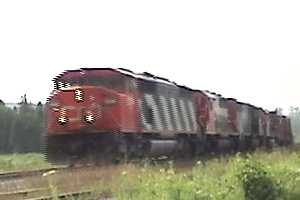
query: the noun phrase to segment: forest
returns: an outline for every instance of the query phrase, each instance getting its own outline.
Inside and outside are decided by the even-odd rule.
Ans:
[[[31,104],[26,101],[21,101],[23,102],[18,103],[18,107],[11,108],[7,107],[4,103],[0,103],[0,153],[20,153],[35,152],[39,152],[41,148],[41,142],[43,138],[44,125],[43,120],[43,106],[40,102],[36,105]]]

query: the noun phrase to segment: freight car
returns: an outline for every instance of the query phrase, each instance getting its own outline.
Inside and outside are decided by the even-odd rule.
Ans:
[[[54,90],[46,103],[47,150],[48,160],[55,162],[72,162],[80,160],[106,160],[124,156],[135,157],[168,155],[169,156],[184,156],[197,155],[208,152],[241,151],[247,149],[252,149],[262,146],[286,145],[292,142],[290,119],[275,112],[269,112],[249,104],[243,103],[231,98],[225,98],[220,95],[207,91],[194,90],[149,73],[137,74],[127,69],[97,68],[83,68],[78,70],[68,70],[54,78]]]

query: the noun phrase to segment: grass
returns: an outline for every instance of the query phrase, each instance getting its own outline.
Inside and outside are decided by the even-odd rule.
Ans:
[[[145,161],[138,164],[128,164],[123,166],[117,170],[105,170],[106,176],[110,177],[97,182],[92,188],[95,191],[93,195],[100,193],[107,196],[111,196],[119,200],[146,200],[150,199],[169,200],[239,200],[271,200],[275,199],[290,200],[296,200],[300,199],[300,146],[287,149],[278,149],[271,152],[257,151],[250,154],[239,154],[211,159],[204,161],[196,161],[192,167],[186,168],[177,168],[172,161],[158,164]],[[38,168],[50,166],[40,154],[26,154],[22,155],[8,155],[0,156],[0,170],[16,170]],[[56,193],[56,185],[51,185],[53,193]]]
[[[51,163],[50,165],[44,158],[42,154],[34,153],[28,153],[26,154],[16,154],[0,155],[0,172],[7,171],[13,171],[18,170],[16,171],[27,170],[39,169],[42,168],[51,167]]]
[[[259,151],[252,154],[236,155],[218,159],[214,159],[204,162],[198,162],[191,170],[183,172],[176,170],[171,163],[166,167],[151,165],[125,170],[110,183],[99,184],[98,188],[102,188],[102,192],[110,193],[118,200],[126,200],[130,199],[139,200],[157,199],[164,200],[183,200],[187,199],[202,200],[265,200],[282,199],[293,200],[300,199],[300,149],[284,150],[280,149],[270,153]]]

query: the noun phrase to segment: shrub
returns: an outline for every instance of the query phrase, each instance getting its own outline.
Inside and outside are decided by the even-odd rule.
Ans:
[[[279,199],[283,193],[283,189],[281,185],[273,178],[271,173],[268,172],[265,166],[261,163],[250,158],[246,159],[240,160],[240,168],[237,173],[237,175],[242,184],[243,189],[246,200],[272,200]]]

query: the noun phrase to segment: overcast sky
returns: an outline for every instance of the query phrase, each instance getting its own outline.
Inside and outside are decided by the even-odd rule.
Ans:
[[[251,103],[269,109],[279,107],[300,106],[300,11],[300,1],[270,1],[258,0],[244,1],[240,0],[178,1],[144,1],[140,0],[134,1],[85,1],[49,1],[11,0],[9,1],[0,1],[0,98],[6,102],[17,102],[22,94],[26,93],[30,101],[35,102],[40,100],[44,103],[52,88],[51,79],[64,70],[85,67],[123,67],[138,72],[147,71],[197,89],[206,89],[220,93],[226,97],[234,97],[242,101]]]

